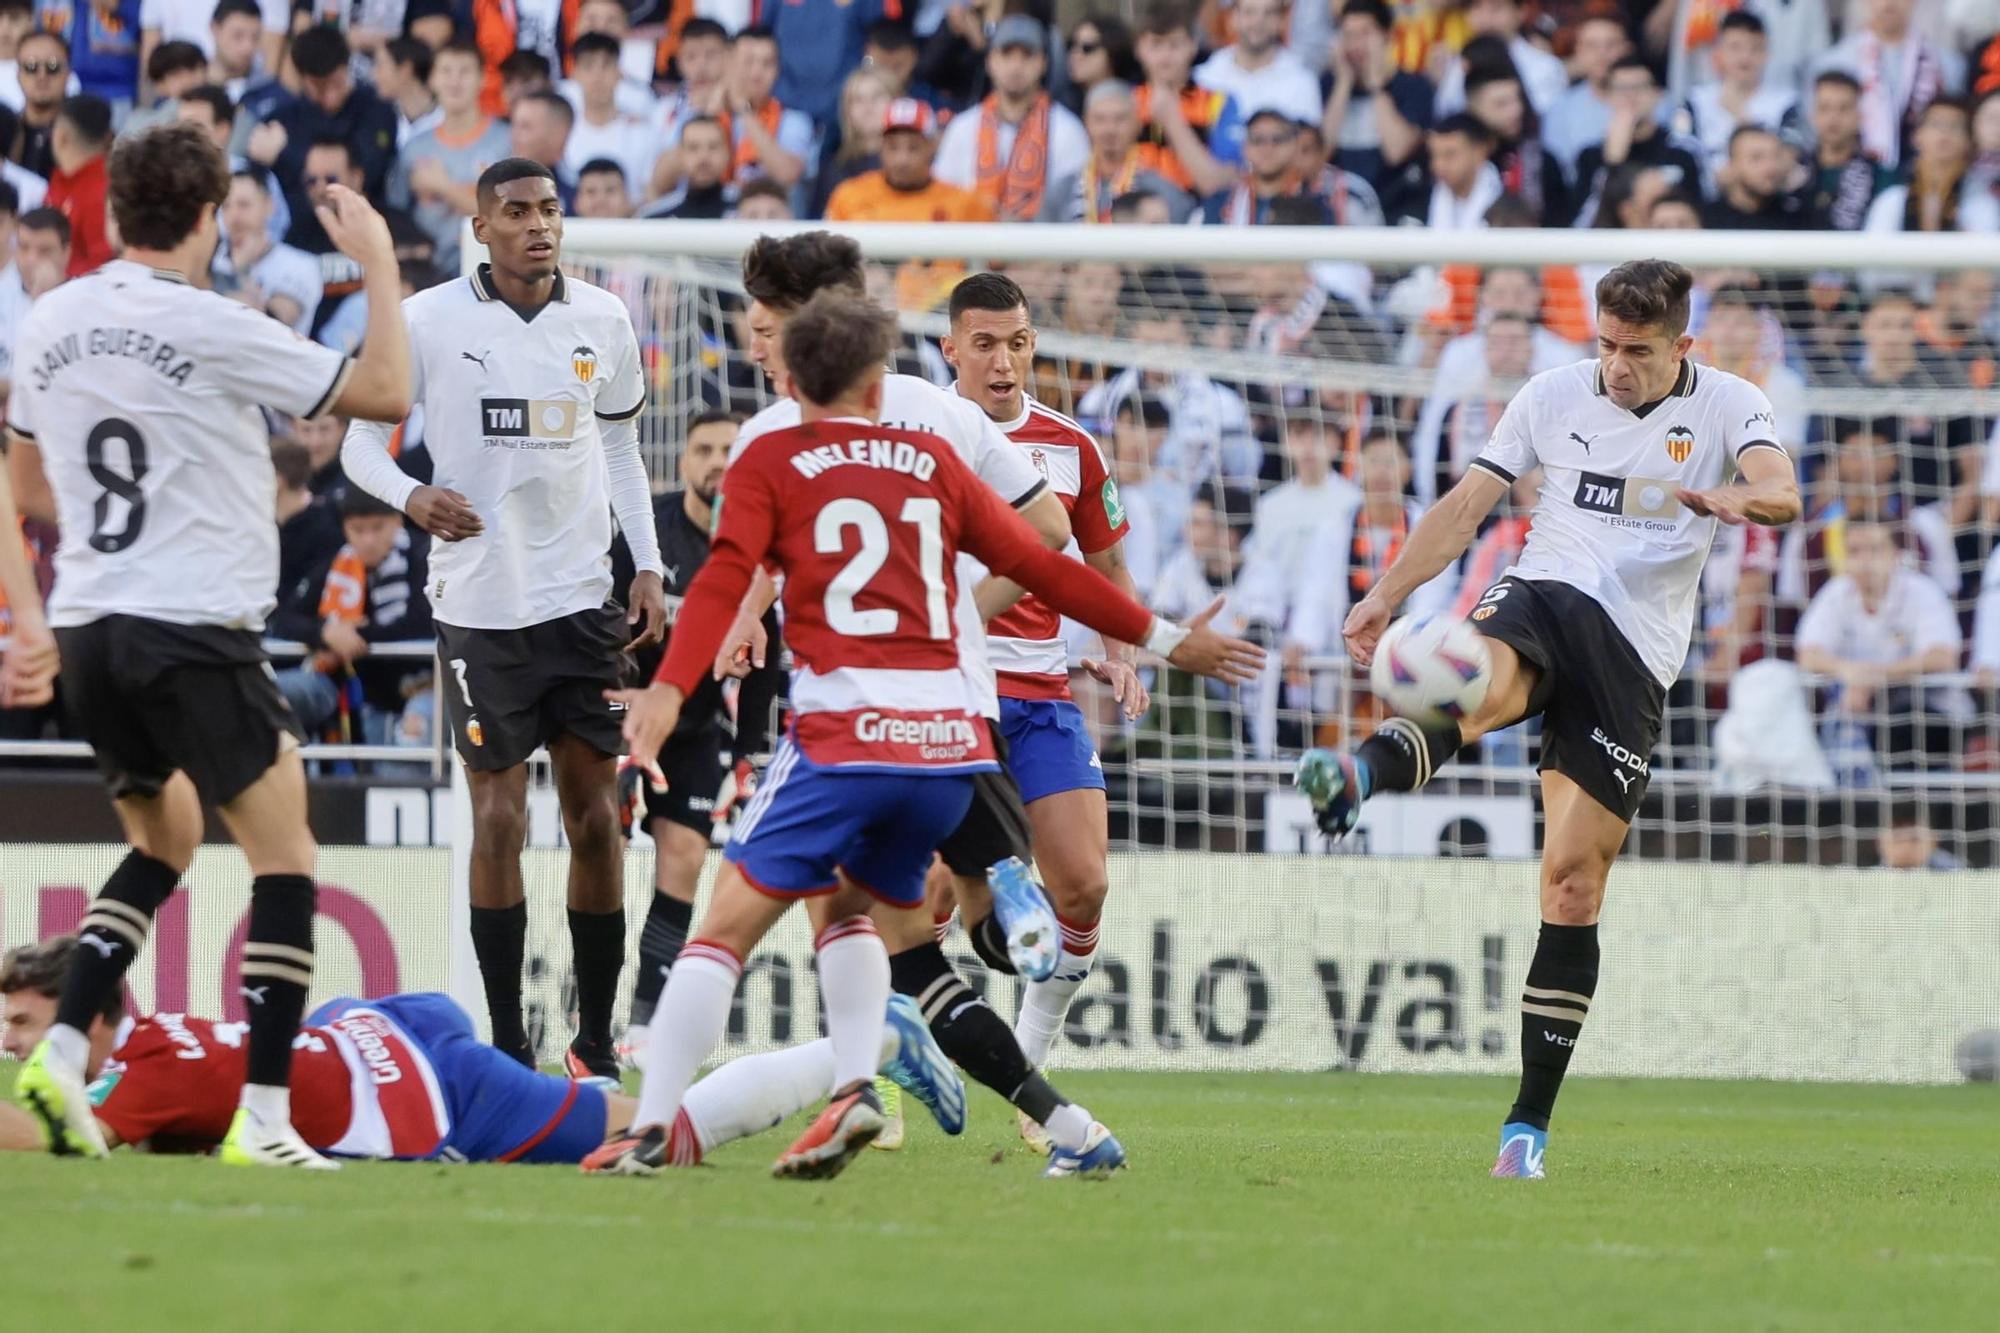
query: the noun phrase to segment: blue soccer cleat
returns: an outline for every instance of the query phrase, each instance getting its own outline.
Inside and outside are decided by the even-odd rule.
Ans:
[[[1305,752],[1295,773],[1294,784],[1311,802],[1319,829],[1325,836],[1337,840],[1353,830],[1358,821],[1361,805],[1368,795],[1366,770],[1354,757],[1315,747]]]
[[[1030,982],[1046,981],[1054,975],[1061,953],[1061,928],[1044,892],[1019,857],[1009,857],[993,865],[988,871],[995,916],[1005,937],[1009,958],[1019,975]]]
[[[1543,1179],[1547,1131],[1522,1122],[1512,1122],[1502,1126],[1500,1133],[1501,1142],[1497,1160],[1489,1175],[1496,1179]]]
[[[897,1086],[911,1094],[930,1111],[940,1128],[948,1135],[962,1134],[966,1123],[966,1092],[961,1076],[937,1045],[916,1002],[907,996],[898,994],[891,996],[885,1019],[898,1038],[897,1051],[881,1071]]]
[[[1043,1176],[1052,1179],[1073,1177],[1091,1179],[1103,1179],[1126,1166],[1126,1154],[1120,1143],[1103,1124],[1093,1121],[1082,1146],[1076,1149],[1055,1147]]]

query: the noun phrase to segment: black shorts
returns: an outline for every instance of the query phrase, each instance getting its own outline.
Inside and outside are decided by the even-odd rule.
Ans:
[[[1660,735],[1666,691],[1596,600],[1565,583],[1505,577],[1482,596],[1471,617],[1475,629],[1509,646],[1540,674],[1529,701],[1528,713],[1544,716],[1540,768],[1564,773],[1597,801],[1629,823],[1636,814],[1648,783],[1650,758]]]
[[[642,784],[647,818],[665,820],[709,837],[714,827],[713,814],[726,770],[722,757],[725,737],[717,726],[709,725],[671,736],[661,749],[658,761],[668,789],[658,793],[648,784]]]
[[[519,629],[475,629],[438,623],[439,649],[445,673],[443,693],[456,747],[467,766],[476,771],[501,771],[526,761],[535,750],[568,732],[610,757],[622,753],[623,710],[604,700],[603,691],[625,686],[633,669],[624,611],[613,601],[601,607]]]
[[[962,821],[937,849],[950,871],[966,878],[984,877],[991,865],[1013,855],[1030,864],[1033,856],[1031,829],[1018,784],[1006,766],[1008,757],[1005,739],[995,726],[992,731],[996,754],[1002,766],[998,771],[974,773],[974,796]]]
[[[214,806],[227,805],[269,770],[281,753],[302,739],[301,729],[279,690],[256,633],[217,626],[189,626],[115,614],[83,626],[55,630],[62,661],[62,701],[73,729],[89,742],[113,798],[156,796],[174,771],[186,772],[203,799]]]

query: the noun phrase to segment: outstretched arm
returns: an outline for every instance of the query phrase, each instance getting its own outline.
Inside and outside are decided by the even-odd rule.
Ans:
[[[1349,613],[1343,632],[1351,657],[1360,666],[1369,666],[1377,643],[1397,608],[1408,596],[1462,556],[1477,533],[1479,525],[1511,486],[1511,481],[1477,464],[1469,468],[1463,478],[1419,521],[1399,555],[1365,597]]]
[[[1682,489],[1675,492],[1680,502],[1699,515],[1712,516],[1733,527],[1747,522],[1776,527],[1798,520],[1803,510],[1793,460],[1781,449],[1774,446],[1750,445],[1743,450],[1738,459],[1741,482],[1701,491]]]

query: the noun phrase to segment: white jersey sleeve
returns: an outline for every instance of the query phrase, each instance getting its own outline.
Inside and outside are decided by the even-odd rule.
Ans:
[[[1047,481],[1033,464],[1027,451],[1014,444],[975,402],[950,394],[955,415],[954,425],[966,434],[965,440],[957,443],[979,477],[1017,510],[1031,504],[1047,490]]]
[[[1974,670],[2000,673],[2000,549],[1996,549],[1986,564],[1974,613],[1973,640],[1970,665]]]
[[[1775,410],[1770,400],[1763,390],[1745,380],[1734,379],[1728,383],[1727,397],[1721,405],[1724,415],[1725,441],[1731,460],[1738,459],[1746,450],[1756,447],[1767,447],[1786,454]]]
[[[1534,380],[1513,396],[1486,446],[1470,465],[1484,470],[1509,484],[1536,467],[1539,461],[1534,444],[1534,414],[1539,380]]]
[[[339,397],[353,364],[344,354],[314,342],[252,308],[234,301],[216,303],[204,312],[206,327],[202,340],[215,363],[215,372],[232,393],[247,401],[266,404],[297,418],[311,419],[325,414]]]
[[[388,450],[394,428],[388,424],[355,418],[350,423],[341,451],[342,468],[348,480],[367,493],[406,513],[409,501],[420,483],[401,468]],[[411,360],[412,402],[423,402],[425,381],[425,358],[422,348],[413,346]]]
[[[602,421],[619,422],[635,419],[644,407],[647,398],[645,378],[637,340],[629,322],[622,323],[607,375],[595,385],[595,413]]]

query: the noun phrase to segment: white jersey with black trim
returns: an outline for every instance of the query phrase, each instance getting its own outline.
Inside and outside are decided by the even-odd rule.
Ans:
[[[1588,360],[1534,375],[1511,401],[1483,452],[1471,464],[1509,483],[1538,465],[1545,472],[1527,541],[1511,575],[1564,582],[1597,600],[1661,684],[1671,686],[1686,659],[1698,605],[1700,579],[1719,521],[1696,515],[1676,499],[1676,488],[1707,489],[1724,483],[1749,448],[1768,448],[1780,451],[1772,406],[1760,388],[1737,376],[1686,360],[1671,393],[1641,415],[1617,406],[1604,394],[1599,362]]]
[[[174,623],[260,630],[275,602],[280,547],[273,519],[276,485],[262,405],[307,419],[322,413],[339,397],[352,363],[238,301],[192,286],[180,275],[119,259],[55,289],[36,302],[16,332],[8,426],[39,448],[63,535],[48,613],[52,625],[73,628],[116,613]]]
[[[403,303],[412,350],[414,397],[422,405],[425,443],[434,465],[433,485],[462,493],[485,524],[480,536],[432,545],[428,591],[436,620],[465,629],[518,629],[602,606],[611,592],[612,508],[617,505],[640,569],[659,570],[649,494],[630,426],[646,403],[646,384],[631,318],[623,302],[607,291],[558,272],[549,301],[526,318],[497,294],[483,265],[475,274],[416,294]],[[419,483],[396,468],[386,452],[387,429],[356,422],[342,455],[351,481],[402,510]],[[643,524],[627,515],[634,469]]]
[[[933,434],[947,441],[972,470],[1017,511],[1031,504],[1048,490],[1048,483],[1021,448],[1008,439],[975,403],[914,376],[894,373],[885,375],[880,425]],[[982,715],[997,719],[999,712],[995,675],[987,654],[986,629],[977,614],[972,587],[986,571],[976,559],[961,553],[956,568],[958,592],[954,613],[961,668]],[[799,424],[801,415],[798,403],[788,398],[775,402],[743,424],[729,454],[732,464],[756,438],[771,431]]]

